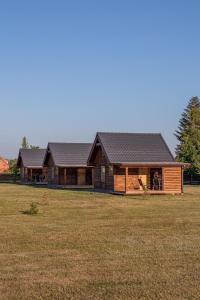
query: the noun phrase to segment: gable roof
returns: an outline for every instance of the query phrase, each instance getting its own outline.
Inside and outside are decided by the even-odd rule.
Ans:
[[[173,156],[170,151],[161,134],[159,133],[118,133],[98,132],[92,149],[89,156],[88,162],[90,162],[96,143],[100,143],[105,154],[110,164],[121,164],[125,163],[129,164],[140,163],[176,163]]]
[[[75,167],[75,166],[79,167],[83,166],[87,166],[87,161],[92,145],[91,143],[49,143],[48,145],[47,152],[45,157],[45,161],[48,154],[51,154],[55,166],[62,167]]]
[[[17,164],[18,167],[20,167],[20,164],[21,160],[23,162],[23,166],[29,168],[33,167],[34,168],[42,168],[43,166],[43,161],[45,156],[46,150],[47,149],[20,149],[19,152]]]

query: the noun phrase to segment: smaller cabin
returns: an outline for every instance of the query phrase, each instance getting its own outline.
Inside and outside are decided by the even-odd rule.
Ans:
[[[91,166],[87,166],[87,162],[88,156],[90,152],[92,144],[88,143],[49,143],[46,152],[44,162],[44,166],[48,168],[48,184],[54,186],[69,188],[93,188],[93,169]]]
[[[146,133],[111,133],[101,132],[97,134],[88,159],[88,165],[93,166],[94,168],[94,187],[97,189],[107,191],[112,193],[121,194],[179,194],[183,192],[183,177],[182,177],[184,165],[176,162],[161,134],[157,133],[150,134]]]
[[[44,167],[43,168],[43,163],[46,151],[46,149],[21,149],[20,148],[17,162],[17,166],[20,170],[20,179],[22,183],[23,183],[46,184],[47,182],[48,168]]]

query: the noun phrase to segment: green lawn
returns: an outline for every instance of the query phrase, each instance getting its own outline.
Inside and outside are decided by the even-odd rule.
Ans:
[[[79,191],[56,190],[8,184],[0,184],[0,299],[54,299],[81,299],[85,300],[110,299],[180,299],[200,299],[200,187],[186,187],[184,196],[135,196],[125,197],[89,192]],[[38,202],[39,215],[33,216],[23,214],[24,210],[28,209],[32,201]],[[43,199],[46,192],[48,200]]]

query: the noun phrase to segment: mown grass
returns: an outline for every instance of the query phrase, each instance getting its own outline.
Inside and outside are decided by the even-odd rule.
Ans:
[[[8,184],[0,184],[0,299],[87,299],[166,299],[200,299],[200,187],[186,187],[184,196],[135,196],[125,197],[89,192],[79,191],[56,190]],[[22,212],[29,208],[31,202],[37,202],[39,209],[39,215],[26,215]]]

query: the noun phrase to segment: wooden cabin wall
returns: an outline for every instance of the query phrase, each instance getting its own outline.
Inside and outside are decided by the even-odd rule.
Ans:
[[[114,191],[119,192],[125,192],[126,186],[125,187],[126,183],[125,172],[125,168],[120,168],[115,166],[114,169]]]
[[[109,163],[100,146],[98,147],[96,147],[96,154],[93,162],[94,168],[94,187],[97,188],[101,188],[109,190],[113,190],[114,184],[114,178],[113,174],[110,169],[111,165],[109,165]],[[105,166],[105,182],[104,184],[101,180],[101,167],[104,166]]]
[[[48,179],[48,167],[43,167],[43,176],[45,177],[45,181],[49,180]]]
[[[181,193],[182,191],[182,168],[180,167],[164,167],[163,170],[163,189],[167,192],[174,192]]]
[[[23,165],[21,165],[20,170],[20,177],[21,181],[24,181],[25,179],[25,167],[24,169]]]
[[[28,182],[28,168],[25,168],[24,166],[24,175],[23,180],[24,182]]]
[[[86,169],[84,168],[78,168],[77,173],[77,184],[80,185],[85,185],[86,183]]]
[[[104,161],[103,160],[102,151],[100,147],[97,149],[96,150],[96,155],[94,161],[95,168],[94,169],[94,184],[95,188],[101,188],[101,165],[102,165]]]
[[[21,182],[25,182],[28,181],[28,175],[27,168],[24,167],[22,159],[20,161],[20,178]]]
[[[48,177],[48,182],[49,184],[53,184],[58,185],[59,183],[59,171],[58,167],[55,166],[51,155],[50,154],[47,162],[45,166],[48,168],[48,174],[47,179]]]

